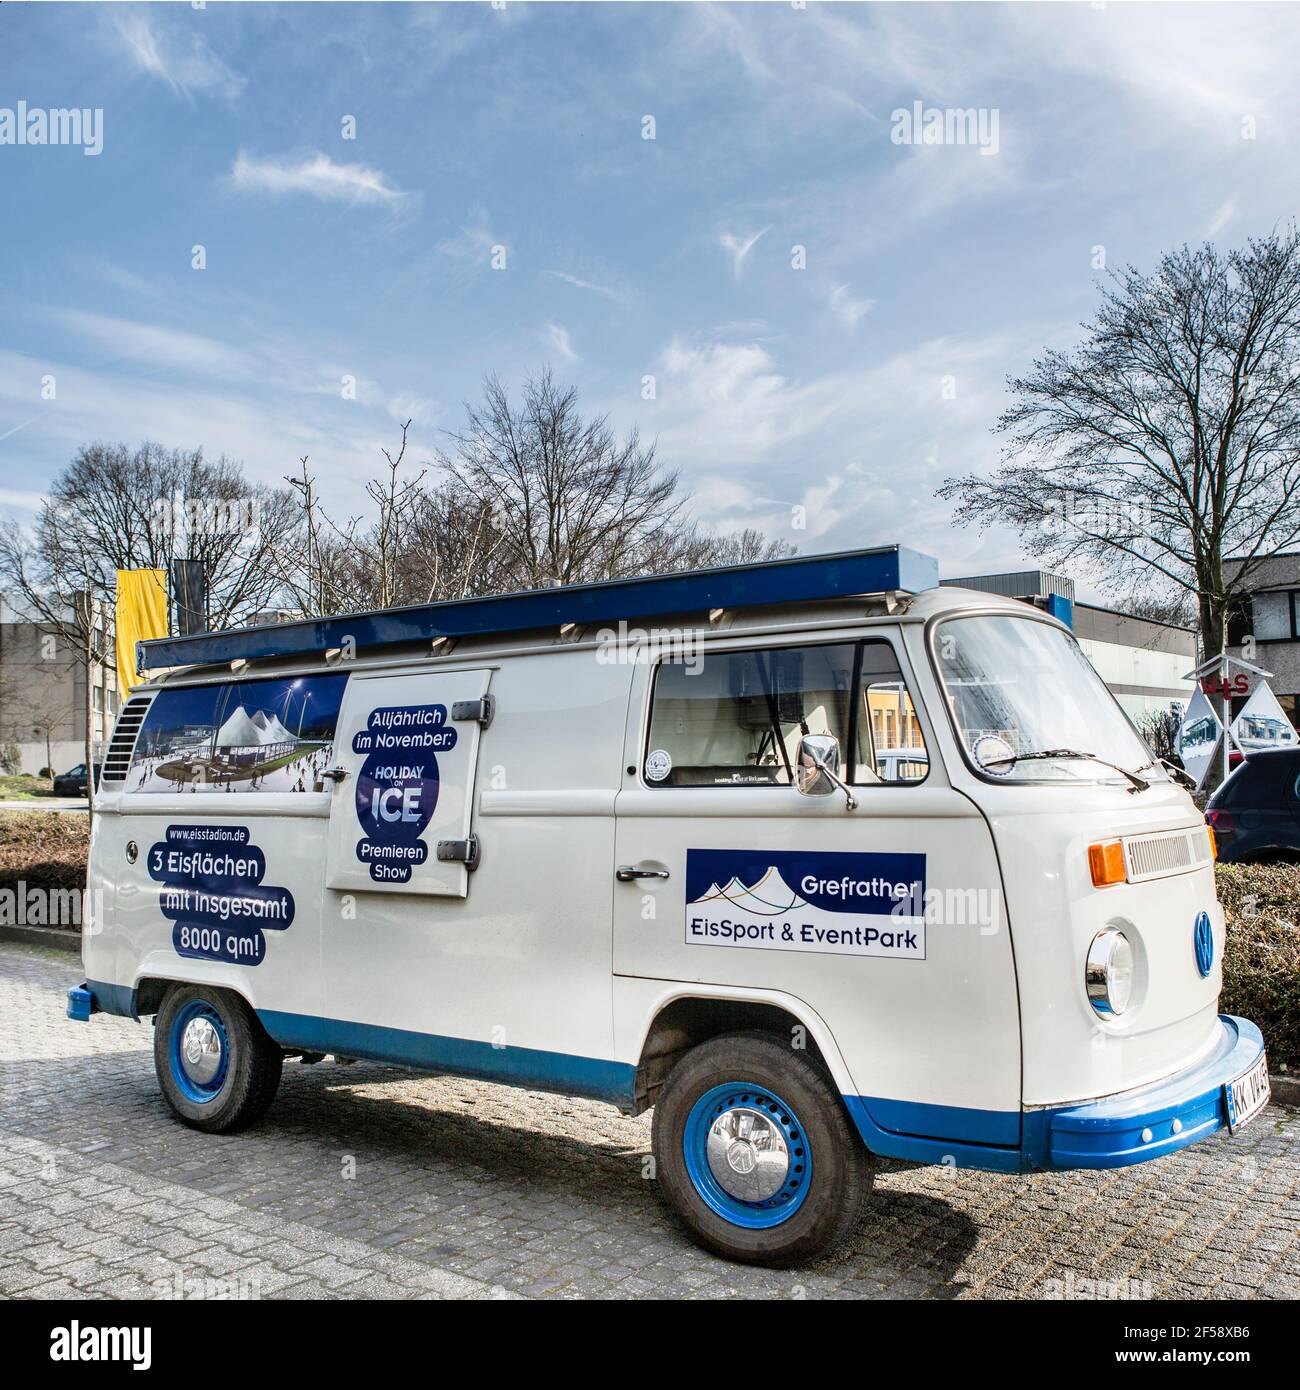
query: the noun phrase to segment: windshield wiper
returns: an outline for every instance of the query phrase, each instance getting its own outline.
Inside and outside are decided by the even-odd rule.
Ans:
[[[1108,767],[1118,772],[1130,782],[1130,794],[1147,790],[1151,784],[1132,771],[1089,752],[1065,748],[1057,749],[1038,750],[990,760],[983,764],[987,767],[1032,760],[1089,760]]]

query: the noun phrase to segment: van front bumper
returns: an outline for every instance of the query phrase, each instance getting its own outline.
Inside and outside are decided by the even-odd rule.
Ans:
[[[1025,1112],[1021,1145],[1031,1168],[1056,1169],[1121,1167],[1141,1162],[1181,1149],[1229,1126],[1226,1087],[1257,1064],[1264,1055],[1264,1043],[1258,1028],[1250,1020],[1228,1015],[1219,1016],[1220,1034],[1215,1048],[1204,1061],[1159,1082],[1077,1106]]]
[[[1250,1020],[1220,1014],[1218,1040],[1208,1056],[1187,1069],[1151,1084],[1096,1100],[1019,1112],[985,1112],[848,1095],[844,1100],[868,1149],[879,1155],[916,1162],[1006,1172],[1113,1168],[1136,1164],[1173,1152],[1229,1127],[1226,1087],[1248,1071],[1265,1056],[1260,1030]],[[1019,1146],[1006,1141],[1019,1122]]]

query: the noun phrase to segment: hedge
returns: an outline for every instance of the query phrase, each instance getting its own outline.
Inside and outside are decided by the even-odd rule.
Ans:
[[[1228,930],[1220,1010],[1252,1019],[1262,1030],[1269,1055],[1271,1071],[1300,1070],[1300,866],[1219,864],[1216,870],[1218,895],[1225,909]]]

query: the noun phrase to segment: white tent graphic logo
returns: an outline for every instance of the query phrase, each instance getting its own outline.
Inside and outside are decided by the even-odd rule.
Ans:
[[[233,711],[220,728],[216,737],[216,746],[221,748],[250,747],[299,742],[298,738],[287,730],[276,716],[260,710],[251,718],[242,704]]]
[[[713,883],[708,893],[695,902],[726,901],[747,914],[754,916],[779,916],[808,906],[807,901],[788,887],[776,866],[770,866],[753,886],[743,885],[734,875],[724,888]]]

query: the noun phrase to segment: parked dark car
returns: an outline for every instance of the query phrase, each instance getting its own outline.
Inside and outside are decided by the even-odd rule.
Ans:
[[[1254,752],[1244,759],[1211,797],[1205,817],[1215,833],[1220,859],[1225,862],[1300,860],[1300,748]]]
[[[87,793],[86,765],[79,764],[70,770],[54,778],[52,788],[54,795],[62,797],[85,797]],[[99,778],[96,777],[96,786]]]

